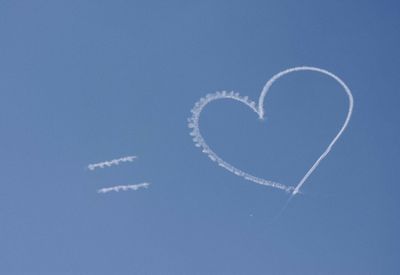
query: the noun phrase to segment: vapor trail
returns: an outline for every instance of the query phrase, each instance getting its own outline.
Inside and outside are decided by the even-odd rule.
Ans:
[[[245,179],[259,184],[269,186],[289,192],[294,196],[295,195],[300,192],[300,189],[308,178],[314,171],[320,163],[328,154],[346,128],[350,120],[353,109],[353,97],[351,91],[341,79],[332,73],[326,70],[314,67],[303,66],[301,67],[296,67],[285,70],[273,76],[265,85],[260,95],[257,106],[255,102],[250,100],[247,96],[245,97],[240,96],[239,93],[229,92],[229,93],[225,91],[212,94],[208,94],[205,98],[201,98],[195,105],[191,111],[192,115],[188,120],[189,124],[188,125],[192,130],[190,134],[192,136],[196,146],[202,148],[202,152],[208,155],[209,158],[220,166],[232,173]],[[273,83],[283,76],[297,71],[312,71],[324,74],[332,78],[338,82],[344,90],[348,97],[349,103],[349,108],[344,123],[339,131],[330,143],[327,148],[312,166],[296,186],[288,186],[284,184],[256,177],[245,172],[231,165],[218,156],[207,144],[200,132],[199,121],[201,113],[207,104],[220,99],[229,99],[238,101],[244,104],[257,114],[260,119],[264,119],[264,101],[267,94]]]
[[[114,159],[110,161],[106,161],[98,163],[93,164],[89,164],[87,167],[88,169],[93,171],[94,170],[97,168],[103,168],[118,165],[122,162],[131,162],[138,157],[134,156],[126,156],[128,157],[123,157],[118,159]]]
[[[116,192],[123,191],[133,190],[135,191],[141,188],[149,188],[147,187],[151,184],[146,182],[144,183],[128,185],[121,185],[110,187],[98,189],[98,193],[102,193],[102,194],[114,191]]]
[[[307,172],[297,185],[293,191],[292,195],[299,193],[300,189],[311,174],[313,173],[320,163],[328,154],[334,145],[347,127],[352,115],[354,104],[354,100],[351,91],[345,83],[339,77],[332,73],[326,70],[318,68],[312,67],[302,66],[304,67],[297,67],[288,69],[279,73],[275,75],[267,82],[262,91],[259,100],[259,107],[258,111],[260,118],[264,118],[264,110],[263,103],[264,105],[264,100],[270,88],[276,80],[285,75],[293,72],[304,71],[313,71],[321,73],[326,75],[332,78],[338,82],[342,87],[347,95],[349,102],[349,106],[346,118],[344,123],[339,131],[330,143],[327,148]]]

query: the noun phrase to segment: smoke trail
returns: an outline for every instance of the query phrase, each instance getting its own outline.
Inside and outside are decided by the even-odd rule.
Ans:
[[[120,185],[111,187],[103,188],[99,189],[98,192],[103,194],[114,191],[115,192],[133,190],[135,191],[141,188],[149,188],[147,187],[151,184],[146,182],[144,183],[129,185]]]
[[[93,164],[89,164],[87,167],[88,169],[93,171],[94,170],[97,168],[102,168],[109,167],[114,165],[118,165],[122,162],[131,162],[138,157],[134,156],[126,156],[128,157],[123,157],[118,159],[114,159],[110,161],[107,161]]]
[[[347,127],[351,117],[353,109],[353,97],[351,91],[341,79],[332,73],[326,70],[314,67],[302,66],[287,69],[273,76],[265,85],[260,95],[258,102],[258,106],[246,96],[247,97],[242,97],[237,93],[231,92],[227,93],[226,91],[210,94],[196,102],[192,110],[192,117],[188,119],[188,125],[192,130],[190,134],[193,138],[195,145],[202,148],[202,152],[208,155],[209,158],[216,163],[230,172],[247,180],[263,185],[269,186],[289,192],[294,196],[300,192],[300,189],[308,178],[314,171],[320,163],[328,154],[334,145]],[[221,99],[229,99],[238,101],[244,104],[257,114],[260,119],[264,119],[264,101],[267,94],[273,83],[283,76],[297,71],[312,71],[324,74],[332,78],[338,82],[344,90],[348,97],[349,103],[349,109],[344,123],[339,131],[330,143],[327,148],[307,172],[296,186],[289,186],[276,182],[253,176],[231,165],[218,156],[206,143],[200,132],[199,121],[201,113],[206,105],[213,101]]]

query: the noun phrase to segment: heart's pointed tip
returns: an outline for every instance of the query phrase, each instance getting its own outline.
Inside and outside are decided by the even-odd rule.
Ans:
[[[258,118],[260,121],[264,121],[265,119],[264,111],[259,109],[258,107],[257,110],[254,111],[258,114]]]
[[[300,190],[294,189],[292,193],[292,195],[293,197],[299,194],[303,194],[302,193]]]
[[[285,190],[287,193],[291,195],[291,197],[293,197],[302,192],[299,191],[301,190],[296,189],[296,188],[292,186],[290,187],[289,187],[286,189]]]

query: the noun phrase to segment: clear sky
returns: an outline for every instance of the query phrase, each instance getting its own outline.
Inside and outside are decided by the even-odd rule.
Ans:
[[[117,1],[26,1],[0,1],[0,273],[73,274],[396,274],[400,273],[399,205],[400,121],[399,117],[400,7],[397,1]],[[349,127],[334,148],[282,214],[276,217],[289,196],[284,192],[243,180],[212,163],[192,142],[186,123],[193,105],[201,96],[220,90],[233,90],[257,100],[266,81],[277,72],[300,64],[325,68],[341,77],[353,91],[356,106]],[[295,186],[328,144],[343,123],[348,103],[345,94],[334,80],[316,73],[303,72],[283,77],[273,86],[265,102],[266,120],[262,122],[245,105],[226,100],[209,104],[202,115],[201,130],[209,145],[228,162],[253,175]],[[105,169],[88,170],[86,165],[129,155],[139,156],[136,161]],[[149,188],[132,191],[97,194],[99,188],[150,181]]]

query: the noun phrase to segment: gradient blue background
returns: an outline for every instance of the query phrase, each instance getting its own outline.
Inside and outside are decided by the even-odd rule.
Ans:
[[[396,1],[278,1],[0,1],[0,185],[0,273],[134,274],[396,274],[400,272],[399,169],[400,135],[399,104],[400,26],[399,5]],[[289,196],[283,192],[245,181],[215,165],[192,144],[186,120],[193,105],[201,96],[219,90],[235,90],[256,100],[265,82],[276,72],[299,65],[312,65],[330,70],[345,80],[355,96],[355,110],[349,127],[326,160],[321,164],[283,214],[276,217]],[[265,103],[267,119],[262,123],[245,105],[227,101],[215,102],[207,107],[201,121],[202,131],[210,146],[226,160],[252,174],[295,186],[342,125],[347,109],[346,96],[338,84],[325,76],[305,72],[287,76],[275,84]],[[91,172],[84,168],[89,164],[128,155],[136,155],[140,158],[133,163]],[[113,185],[139,183],[145,181],[153,183],[149,189],[100,195],[95,190]]]

